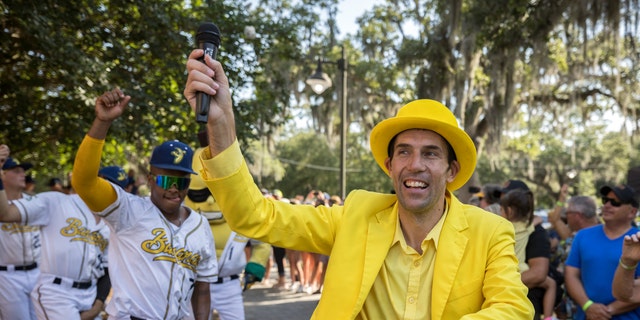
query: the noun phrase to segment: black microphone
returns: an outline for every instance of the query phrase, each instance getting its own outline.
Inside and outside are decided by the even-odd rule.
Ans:
[[[196,35],[196,41],[199,49],[203,49],[205,54],[210,56],[211,58],[216,59],[217,54],[220,41],[220,32],[217,26],[212,23],[204,23],[199,26]],[[210,102],[211,96],[201,92],[196,92],[196,120],[200,123],[207,123]],[[204,56],[198,60],[204,62]]]

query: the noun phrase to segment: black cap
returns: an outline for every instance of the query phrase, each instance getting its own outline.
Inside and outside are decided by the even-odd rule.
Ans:
[[[129,178],[127,174],[123,168],[118,166],[109,166],[99,169],[98,175],[111,182],[119,186],[124,189],[127,185]]]
[[[520,189],[527,191],[530,191],[529,187],[523,181],[519,180],[507,180],[504,184],[501,190],[498,190],[494,191],[494,196],[498,197],[498,199],[501,195],[513,190]]]
[[[611,186],[606,185],[600,188],[600,194],[605,197],[609,192],[613,192],[623,204],[629,204],[636,208],[639,208],[639,203],[635,195],[635,190],[627,185]]]
[[[48,186],[51,187],[56,186],[54,185],[58,184],[62,185],[62,181],[58,178],[57,178],[53,177],[55,178],[51,178],[48,183]]]
[[[34,166],[30,163],[24,162],[26,163],[22,163],[10,157],[6,159],[6,160],[2,167],[2,170],[9,170],[14,168],[19,167],[23,168],[25,171],[28,170]]]

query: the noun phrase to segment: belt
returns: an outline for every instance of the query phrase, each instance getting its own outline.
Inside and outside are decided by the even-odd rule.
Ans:
[[[81,289],[87,289],[91,287],[92,286],[92,282],[91,281],[85,282],[78,282],[74,281],[72,284],[73,289],[74,288]],[[58,277],[56,277],[53,281],[54,284],[60,284],[62,283],[62,279]]]
[[[143,318],[139,318],[134,316],[130,316],[130,319],[133,320],[146,320]]]
[[[18,266],[12,266],[14,267],[8,266],[0,266],[0,271],[7,271],[12,269],[16,271],[27,271],[32,270],[38,267],[38,265],[35,261],[34,263],[28,265]]]
[[[237,275],[233,275],[226,277],[218,277],[217,281],[213,283],[217,284],[220,284],[226,281],[235,280],[235,279],[239,279],[239,275],[235,274]]]

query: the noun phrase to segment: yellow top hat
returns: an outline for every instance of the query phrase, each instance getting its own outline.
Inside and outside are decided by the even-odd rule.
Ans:
[[[396,116],[382,121],[373,128],[370,137],[370,145],[374,158],[383,171],[388,175],[389,173],[384,163],[388,155],[388,147],[390,142],[397,134],[410,129],[422,129],[434,131],[442,136],[452,146],[460,166],[460,170],[454,180],[447,185],[448,190],[455,191],[464,185],[473,174],[476,164],[477,153],[474,143],[466,132],[459,128],[456,118],[450,110],[442,104],[434,100],[423,99],[413,101],[400,108]]]

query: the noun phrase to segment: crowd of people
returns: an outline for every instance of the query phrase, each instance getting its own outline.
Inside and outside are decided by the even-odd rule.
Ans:
[[[311,252],[307,252],[273,246],[273,255],[269,261],[264,281],[269,284],[269,272],[271,264],[275,263],[277,267],[278,277],[274,287],[284,290],[289,290],[294,293],[318,294],[322,292],[324,276],[328,263],[329,256]],[[342,199],[337,195],[329,195],[328,193],[315,189],[308,192],[305,197],[302,193],[290,198],[283,197],[282,191],[276,189],[271,192],[263,187],[261,191],[266,197],[292,204],[302,204],[316,206],[325,206],[342,205]],[[286,268],[289,268],[289,280],[286,279]]]
[[[640,319],[640,232],[634,225],[639,205],[635,191],[625,185],[610,185],[599,188],[601,209],[590,196],[569,196],[564,185],[554,209],[549,214],[552,230],[545,229],[536,215],[533,191],[521,180],[509,180],[502,184],[487,184],[467,204],[459,200],[454,193],[468,182],[476,167],[476,146],[448,108],[435,100],[421,99],[406,103],[395,115],[377,124],[371,131],[370,146],[375,161],[392,182],[393,193],[353,190],[344,200],[314,189],[305,196],[287,198],[278,190],[262,190],[251,176],[235,135],[235,120],[228,80],[221,64],[197,48],[189,55],[184,95],[195,112],[201,94],[210,95],[206,126],[196,150],[178,140],[165,141],[152,150],[146,182],[150,195],[142,197],[129,188],[130,176],[118,165],[101,166],[103,148],[111,124],[123,115],[131,98],[118,88],[104,93],[95,102],[95,119],[78,148],[68,190],[27,194],[26,173],[32,165],[15,160],[8,146],[0,144],[0,249],[0,319],[95,319],[104,311],[112,319],[210,319],[214,314],[223,319],[243,319],[242,294],[252,283],[269,278],[269,255],[277,266],[279,288],[285,286],[285,260],[290,269],[290,290],[321,294],[313,319],[456,319],[466,318],[501,319]]]
[[[469,202],[501,215],[514,223],[516,255],[520,264],[523,282],[529,287],[529,296],[536,310],[537,319],[640,319],[640,303],[632,294],[637,290],[635,280],[640,274],[638,267],[638,232],[636,221],[638,206],[638,193],[627,185],[605,185],[596,192],[600,197],[600,208],[593,196],[583,195],[568,196],[569,185],[561,185],[555,205],[548,213],[548,229],[542,227],[543,220],[534,214],[533,194],[527,185],[520,180],[509,180],[500,188],[495,188],[496,184],[487,184],[471,198]],[[534,281],[525,275],[532,267],[541,271],[536,274],[547,276]],[[500,212],[488,208],[493,203],[500,205]],[[494,197],[487,201],[487,193]],[[624,257],[629,251],[629,258]]]

